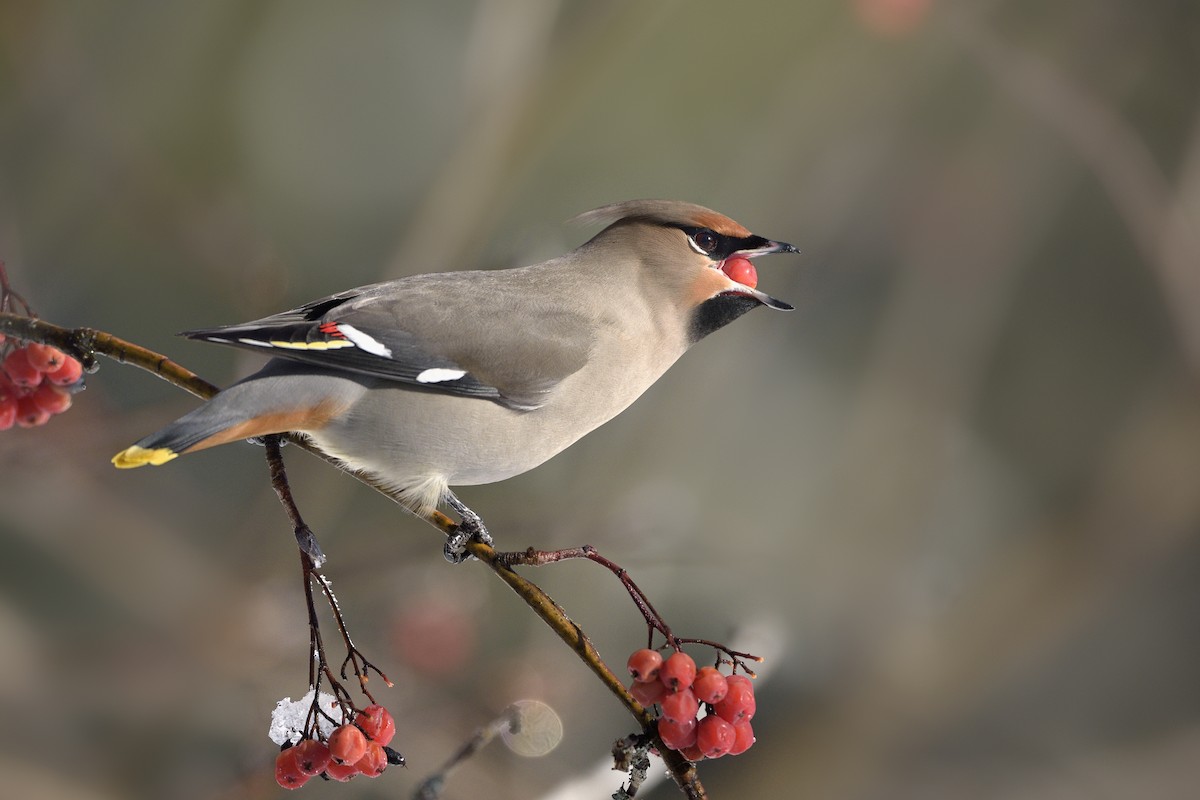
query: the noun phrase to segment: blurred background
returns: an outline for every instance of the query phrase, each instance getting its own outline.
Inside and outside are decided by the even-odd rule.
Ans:
[[[798,306],[790,316],[758,311],[701,343],[629,411],[544,467],[502,484],[462,490],[504,547],[592,545],[630,570],[680,634],[739,643],[769,657],[758,686],[757,746],[700,768],[712,797],[844,800],[1194,798],[1200,750],[1200,5],[1182,0],[957,0],[563,2],[502,0],[474,3],[140,2],[0,5],[0,252],[15,283],[48,321],[99,328],[167,354],[222,385],[257,367],[261,357],[174,338],[176,330],[249,320],[355,285],[426,271],[522,265],[567,251],[595,232],[562,224],[576,213],[619,199],[666,196],[705,204],[804,252],[760,262],[761,288]],[[0,433],[0,767],[5,794],[29,798],[274,798],[268,718],[276,700],[305,692],[307,636],[293,535],[268,485],[261,449],[235,444],[134,473],[112,470],[110,455],[194,406],[196,400],[144,373],[106,361],[70,411],[43,428]],[[306,797],[404,797],[479,725],[522,697],[550,703],[565,725],[561,746],[537,760],[494,746],[452,776],[448,798],[544,798],[597,767],[633,722],[564,646],[485,568],[444,564],[439,534],[359,484],[296,449],[286,452],[298,501],[331,558],[328,569],[360,645],[397,683],[376,696],[395,713],[409,769],[346,785],[309,783]],[[640,617],[610,574],[577,562],[534,573],[617,668],[645,639]],[[622,779],[611,771],[572,797],[608,797]]]

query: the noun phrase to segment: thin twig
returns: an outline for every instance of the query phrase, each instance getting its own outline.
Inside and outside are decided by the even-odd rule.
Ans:
[[[684,637],[677,637],[662,616],[624,568],[602,555],[591,544],[578,547],[547,551],[542,551],[532,548],[522,551],[496,553],[496,560],[506,566],[522,565],[538,567],[566,560],[585,559],[595,562],[606,568],[618,578],[642,615],[648,627],[648,647],[653,646],[653,635],[656,630],[665,638],[668,646],[679,651],[684,644],[697,644],[709,647],[727,655],[735,671],[740,669],[751,677],[756,677],[755,671],[746,666],[745,661],[763,662],[763,658],[749,653],[733,650],[723,644],[707,639]]]
[[[478,753],[496,737],[506,730],[515,729],[519,719],[519,709],[515,705],[509,707],[500,715],[487,724],[478,728],[466,742],[446,760],[438,770],[419,784],[413,796],[415,800],[435,800],[440,797],[449,776],[458,766]]]
[[[9,281],[4,261],[0,259],[0,311],[9,312],[15,304],[19,306],[26,317],[37,317],[31,307],[20,294],[13,290]]]
[[[297,544],[302,553],[308,556],[314,569],[319,568],[325,562],[325,557],[314,534],[303,520],[291,492],[281,452],[280,436],[272,434],[262,438],[262,442],[265,449],[271,484],[292,525]]]
[[[339,674],[343,680],[348,679],[347,666],[351,667],[363,694],[374,704],[376,700],[367,687],[370,671],[375,671],[388,687],[394,685],[377,666],[363,655],[354,643],[339,604],[329,581],[318,569],[324,560],[324,556],[314,534],[303,520],[291,492],[282,455],[279,435],[270,435],[263,438],[271,483],[292,524],[300,552],[310,630],[310,643],[316,666],[310,665],[310,684],[315,690],[322,674],[328,679],[335,694],[347,712],[355,710],[349,694],[336,678],[328,663],[325,648],[320,632],[312,586],[317,583],[330,608],[346,649],[346,656],[341,663]]]

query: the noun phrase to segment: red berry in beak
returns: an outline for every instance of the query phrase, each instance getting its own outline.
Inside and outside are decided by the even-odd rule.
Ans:
[[[731,280],[754,289],[757,284],[757,272],[752,262],[748,259],[740,257],[732,257],[723,262],[721,269]]]

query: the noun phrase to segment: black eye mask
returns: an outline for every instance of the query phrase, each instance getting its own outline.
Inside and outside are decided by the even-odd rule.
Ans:
[[[772,247],[774,243],[760,236],[733,237],[720,234],[707,228],[687,226],[677,226],[688,236],[690,245],[698,252],[711,258],[715,261],[722,261],[736,254],[743,254],[750,257]]]

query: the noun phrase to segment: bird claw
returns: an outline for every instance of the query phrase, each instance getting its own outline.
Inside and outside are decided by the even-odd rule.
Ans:
[[[465,546],[467,542],[471,538],[469,534],[457,528],[454,533],[448,535],[444,547],[443,554],[445,559],[452,564],[460,564],[470,557]]]
[[[443,551],[445,559],[452,564],[458,564],[472,557],[465,547],[469,541],[476,541],[491,546],[494,542],[482,521],[477,515],[467,510],[464,514],[461,510],[462,519],[451,534],[447,536]]]
[[[444,556],[451,564],[459,564],[471,557],[466,548],[467,543],[473,540],[489,546],[493,546],[493,540],[483,523],[482,519],[451,492],[447,491],[444,499],[460,515],[460,522],[448,536],[444,548]]]

